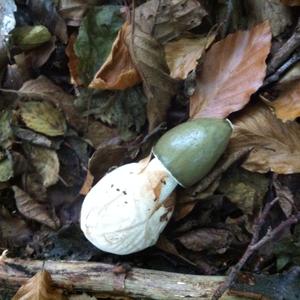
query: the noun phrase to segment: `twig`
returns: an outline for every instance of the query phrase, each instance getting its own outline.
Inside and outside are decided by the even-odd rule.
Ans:
[[[287,60],[281,67],[277,69],[275,73],[270,76],[266,78],[261,88],[278,81],[280,77],[284,75],[292,66],[300,60],[300,53],[297,52],[293,54],[290,59]]]
[[[259,240],[259,234],[266,219],[266,218],[274,204],[278,201],[277,196],[275,199],[267,203],[257,218],[253,226],[253,234],[252,239],[245,252],[239,261],[230,271],[224,283],[221,284],[215,292],[211,300],[216,300],[220,298],[224,293],[233,283],[237,277],[238,274],[247,261],[250,256],[257,250],[273,239],[286,228],[287,228],[296,223],[300,220],[300,213],[292,215],[286,220],[281,222],[278,226],[273,229],[269,228],[266,234]]]
[[[275,72],[277,68],[283,64],[288,58],[300,45],[300,18],[299,18],[294,32],[290,38],[281,46],[275,54],[270,61],[268,65],[267,75],[269,75]]]

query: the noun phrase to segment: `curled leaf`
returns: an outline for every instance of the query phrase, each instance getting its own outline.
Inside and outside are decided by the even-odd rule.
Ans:
[[[13,186],[12,188],[14,192],[16,203],[16,205],[21,214],[25,216],[26,218],[34,220],[42,224],[44,224],[48,226],[54,230],[56,230],[60,227],[60,223],[58,218],[53,214],[53,216],[48,212],[47,207],[46,205],[38,203],[38,202],[33,199],[26,193],[23,190],[16,186]]]
[[[64,299],[62,291],[53,288],[52,279],[50,273],[45,270],[42,270],[37,273],[25,283],[21,286],[15,295],[11,300],[25,300],[29,299],[44,300],[62,300]]]
[[[250,171],[264,173],[271,171],[280,174],[300,173],[300,125],[295,122],[283,123],[273,115],[270,109],[266,106],[262,104],[258,104],[245,110],[237,119],[233,121],[234,125],[234,131],[229,145],[228,152],[235,152],[246,148],[253,149],[242,166]]]
[[[248,102],[251,96],[261,85],[265,76],[266,69],[266,65],[265,61],[270,50],[271,42],[271,35],[269,23],[265,22],[256,26],[249,31],[240,31],[229,35],[224,39],[214,44],[207,53],[204,58],[202,70],[197,79],[197,84],[195,92],[190,101],[190,118],[209,117],[214,117],[223,118],[227,116],[231,113],[242,109]]]
[[[141,79],[135,67],[132,62],[128,48],[125,42],[127,37],[130,32],[130,25],[126,22],[122,27],[119,32],[117,37],[112,46],[112,50],[108,57],[97,73],[92,81],[89,85],[89,87],[97,89],[113,89],[120,90],[128,88],[133,86],[139,83]]]
[[[60,111],[56,109],[53,105],[45,101],[41,102],[33,101],[23,103],[20,109],[21,111],[21,116],[27,127],[41,133],[45,134],[49,136],[55,136],[64,135],[66,128],[66,123],[64,117]]]

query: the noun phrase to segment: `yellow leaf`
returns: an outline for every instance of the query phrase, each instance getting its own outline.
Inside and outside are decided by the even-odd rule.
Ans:
[[[197,79],[197,84],[195,92],[190,101],[190,118],[209,117],[214,117],[223,118],[227,116],[231,113],[242,109],[248,102],[251,96],[261,85],[265,76],[266,66],[265,61],[270,50],[271,42],[271,37],[270,26],[267,21],[256,26],[251,31],[240,31],[229,35],[224,39],[214,44],[204,57],[204,61],[201,72]]]
[[[242,114],[234,121],[234,131],[228,149],[229,153],[239,151],[245,148],[253,149],[244,163],[243,167],[250,171],[264,173],[271,171],[280,174],[300,173],[300,125],[295,122],[284,123],[275,117],[270,108],[263,104],[258,104],[244,110]]]
[[[52,288],[52,280],[51,276],[47,271],[43,270],[44,271],[39,271],[36,275],[31,278],[24,284],[20,288],[12,299],[13,300],[61,300],[65,299],[60,290]]]
[[[21,109],[21,116],[27,127],[41,133],[45,134],[49,136],[55,136],[64,135],[66,128],[66,123],[62,113],[58,110],[52,105],[46,101],[41,102],[33,101],[29,101],[31,102],[26,102],[22,104]]]

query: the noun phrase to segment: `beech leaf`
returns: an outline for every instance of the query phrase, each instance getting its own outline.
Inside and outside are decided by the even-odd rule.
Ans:
[[[53,288],[52,278],[49,272],[45,270],[42,270],[37,273],[25,283],[21,286],[15,295],[11,300],[27,300],[31,299],[42,300],[61,300],[65,299],[61,291]]]
[[[21,109],[20,107],[21,112],[21,116],[27,127],[36,131],[44,134],[50,136],[55,136],[64,135],[66,129],[66,125],[64,117],[59,110],[49,103],[45,101],[41,102],[34,101],[30,101],[22,104]]]
[[[60,226],[60,224],[59,220],[54,214],[52,215],[48,212],[47,207],[45,204],[41,204],[36,201],[30,197],[30,196],[17,186],[13,186],[12,188],[14,192],[16,203],[16,205],[21,214],[25,216],[26,218],[34,220],[42,224],[44,224],[53,229],[53,230],[57,230]]]
[[[244,168],[250,171],[264,173],[271,171],[280,174],[300,173],[300,125],[295,122],[284,123],[277,119],[266,105],[260,104],[246,108],[243,112],[237,119],[233,121],[234,125],[234,131],[229,145],[228,152],[234,152],[239,151],[245,148],[253,149],[243,164]]]
[[[187,75],[197,66],[198,61],[201,57],[205,50],[207,48],[211,45],[215,38],[216,34],[212,34],[208,36],[201,36],[183,37],[178,40],[169,42],[165,46],[166,61],[170,70],[170,77],[177,79],[186,79]]]
[[[101,89],[113,89],[120,90],[128,88],[133,86],[139,83],[141,79],[138,72],[132,62],[129,51],[127,47],[125,42],[126,38],[130,32],[131,26],[126,22],[122,27],[119,32],[117,37],[113,44],[111,52],[106,60],[97,73],[92,81],[89,85],[90,88]]]
[[[298,117],[300,117],[300,100],[299,102],[300,94],[300,81],[298,80],[297,80],[286,85],[280,95],[275,101],[271,102],[271,106],[273,106],[275,110],[276,116],[284,122],[288,121],[292,121],[296,119]]]
[[[190,101],[190,118],[209,117],[215,117],[222,118],[226,117],[231,113],[242,109],[248,102],[251,96],[261,85],[265,76],[266,68],[265,61],[270,50],[271,42],[271,35],[269,23],[265,22],[254,27],[249,31],[240,31],[229,35],[224,39],[214,44],[204,57],[204,61],[201,72],[197,78],[197,84],[195,92]]]
[[[78,129],[82,129],[84,125],[84,121],[76,110],[73,103],[74,97],[66,92],[60,87],[55,84],[45,76],[40,76],[36,79],[26,81],[22,87],[19,91],[22,95],[29,97],[32,99],[39,99],[46,100],[52,103],[63,111],[66,118],[69,124]]]
[[[39,175],[41,180],[44,187],[48,187],[54,184],[58,181],[59,177],[59,162],[58,157],[56,151],[42,147],[32,145],[28,144],[24,144],[23,147],[25,151],[36,171]]]

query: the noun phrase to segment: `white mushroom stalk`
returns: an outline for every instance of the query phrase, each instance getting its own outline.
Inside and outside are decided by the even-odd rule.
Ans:
[[[105,175],[89,192],[83,202],[81,213],[81,228],[87,239],[101,250],[115,254],[124,255],[139,251],[155,244],[172,215],[174,207],[174,202],[171,193],[178,184],[184,187],[193,185],[208,173],[225,150],[232,131],[231,124],[223,119],[211,119],[192,120],[179,125],[164,134],[155,146],[153,152],[155,156],[151,161],[149,157],[138,162],[124,165]]]

